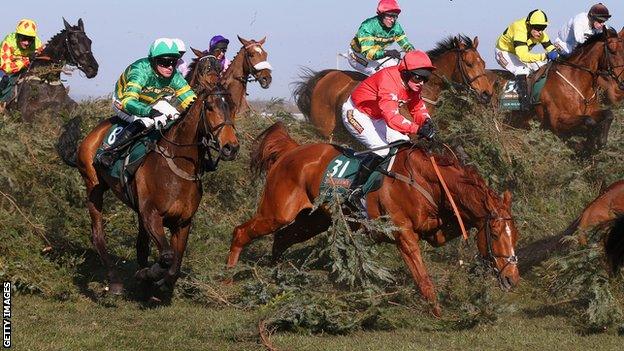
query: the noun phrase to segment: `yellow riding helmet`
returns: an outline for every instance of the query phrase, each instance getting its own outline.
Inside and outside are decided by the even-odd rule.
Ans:
[[[548,20],[547,15],[541,10],[537,9],[532,11],[528,14],[526,22],[527,21],[530,25],[534,25],[547,26],[548,24]]]
[[[23,19],[18,22],[16,29],[16,33],[22,35],[32,37],[36,37],[36,31],[37,27],[36,23],[32,20],[28,19]]]

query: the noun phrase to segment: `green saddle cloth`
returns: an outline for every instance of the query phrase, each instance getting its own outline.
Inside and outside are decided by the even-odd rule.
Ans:
[[[328,196],[333,192],[338,194],[344,196],[349,194],[351,185],[357,175],[361,162],[363,158],[354,155],[355,151],[347,148],[339,147],[341,153],[329,162],[320,185],[320,192],[321,196]],[[362,187],[363,193],[366,194],[377,190],[381,187],[383,179],[383,175],[379,170],[375,170],[369,177]],[[377,168],[387,171],[393,157],[398,150],[398,147],[392,147],[388,155]]]
[[[152,150],[149,146],[156,143],[161,137],[161,134],[158,130],[154,129],[142,137],[136,140],[122,152],[117,154],[119,155],[111,167],[105,171],[112,177],[120,179],[123,174],[127,180],[132,177],[148,153]],[[109,129],[102,144],[96,153],[96,157],[102,153],[104,148],[114,143],[116,138],[129,123],[114,117],[112,126]],[[175,121],[169,121],[164,130],[168,129]]]

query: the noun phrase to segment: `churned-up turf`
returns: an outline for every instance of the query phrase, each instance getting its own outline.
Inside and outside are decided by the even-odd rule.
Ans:
[[[574,151],[574,142],[566,143],[535,125],[531,131],[508,128],[503,114],[448,96],[434,117],[440,129],[439,136],[469,163],[475,165],[493,189],[513,191],[513,210],[520,237],[518,247],[522,280],[514,292],[502,293],[487,270],[475,260],[474,239],[463,244],[459,239],[438,250],[422,243],[425,259],[443,307],[443,318],[435,319],[419,295],[394,245],[373,243],[364,235],[344,236],[344,218],[334,218],[339,229],[292,248],[278,265],[270,264],[270,236],[247,247],[236,270],[224,270],[233,228],[252,215],[263,186],[263,178],[254,179],[248,171],[249,151],[254,136],[278,119],[286,122],[293,138],[301,143],[319,141],[310,127],[291,118],[277,99],[264,108],[272,117],[261,117],[259,112],[236,120],[242,149],[236,162],[220,163],[218,171],[204,176],[204,197],[196,215],[183,267],[184,276],[178,281],[171,306],[150,306],[138,300],[134,283],[136,219],[132,212],[109,194],[105,202],[105,227],[109,247],[126,282],[126,295],[120,299],[107,296],[104,270],[90,242],[90,223],[84,203],[84,186],[77,170],[64,165],[54,148],[63,123],[80,114],[83,134],[111,112],[108,99],[82,102],[72,116],[51,117],[28,126],[11,114],[0,115],[0,279],[13,281],[13,344],[16,349],[34,350],[139,349],[220,350],[253,350],[271,347],[281,350],[442,350],[471,349],[538,350],[555,347],[562,350],[619,350],[624,340],[624,280],[622,272],[610,277],[604,269],[598,232],[588,248],[573,243],[559,244],[559,235],[603,186],[624,177],[624,110],[617,108],[607,147],[595,155],[582,155]],[[352,262],[367,262],[366,268]]]

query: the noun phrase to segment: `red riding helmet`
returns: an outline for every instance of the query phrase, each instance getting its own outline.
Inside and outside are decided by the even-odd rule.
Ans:
[[[421,69],[430,70],[435,70],[436,68],[432,63],[429,57],[425,52],[418,50],[413,50],[406,53],[399,65],[399,71],[412,71]]]
[[[606,6],[601,3],[600,3],[593,5],[590,9],[588,14],[590,19],[597,21],[606,22],[611,16],[609,13],[609,11]]]
[[[401,10],[396,0],[380,0],[378,5],[377,8],[377,14],[379,14],[387,12],[391,12],[399,14]]]

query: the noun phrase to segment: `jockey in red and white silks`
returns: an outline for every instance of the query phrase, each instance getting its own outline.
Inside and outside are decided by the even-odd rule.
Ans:
[[[420,129],[424,125],[430,126],[430,117],[426,107],[421,98],[422,87],[435,68],[426,53],[417,50],[408,52],[397,66],[385,68],[366,79],[357,86],[342,108],[342,119],[346,128],[354,137],[368,148],[380,147],[399,140],[410,140],[408,135],[422,132],[433,127]],[[406,104],[414,122],[408,120],[399,113],[399,108]],[[389,149],[375,151],[376,155],[385,156],[389,153]]]

